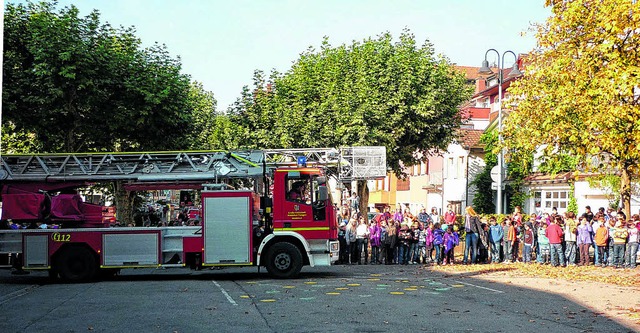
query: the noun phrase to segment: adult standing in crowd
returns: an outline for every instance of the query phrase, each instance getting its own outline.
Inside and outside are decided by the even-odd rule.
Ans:
[[[436,223],[441,223],[439,213],[438,215],[438,210],[436,207],[432,207],[430,216],[431,222],[435,224]]]
[[[356,233],[357,225],[357,221],[355,218],[351,218],[346,229],[346,233],[345,237],[347,245],[349,249],[349,264],[355,264],[357,259],[356,255],[357,249]]]
[[[453,206],[450,204],[448,205],[447,206],[447,212],[445,212],[444,217],[444,219],[445,223],[451,227],[455,222],[456,218],[456,214],[453,210]]]
[[[393,220],[389,219],[387,227],[387,240],[384,245],[385,247],[386,256],[385,260],[385,264],[389,265],[394,263],[395,254],[394,254],[396,246],[397,238],[397,229],[395,224]]]
[[[370,221],[369,232],[369,243],[371,247],[371,258],[370,263],[374,265],[377,264],[381,264],[379,254],[380,254],[381,238],[381,228],[375,218]]]
[[[481,222],[474,209],[470,205],[464,210],[466,211],[465,220],[465,246],[463,262],[464,264],[475,263],[477,258],[478,244],[478,240],[479,234],[482,230]],[[454,226],[450,226],[451,228]]]
[[[356,259],[359,265],[364,261],[364,263],[366,266],[368,259],[368,251],[369,231],[369,227],[364,216],[359,217],[359,223],[356,230],[357,254]],[[363,261],[361,257],[364,250],[364,259]]]
[[[430,218],[428,213],[427,213],[425,207],[421,208],[420,212],[418,215],[418,220],[422,226],[422,227],[426,227],[427,224]]]
[[[586,212],[581,215],[584,217],[586,217],[588,222],[591,223],[594,217],[594,215],[592,211],[591,212],[591,208],[588,204],[585,208]]]

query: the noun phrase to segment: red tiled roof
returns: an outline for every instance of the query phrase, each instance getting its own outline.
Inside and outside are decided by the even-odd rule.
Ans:
[[[467,129],[460,129],[459,134],[460,136],[458,140],[459,144],[468,149],[471,148],[481,148],[485,146],[480,142],[480,138],[484,131],[485,130]]]
[[[474,80],[481,76],[478,72],[480,68],[480,67],[467,66],[463,66],[453,65],[456,70],[465,74],[466,79],[470,80]]]

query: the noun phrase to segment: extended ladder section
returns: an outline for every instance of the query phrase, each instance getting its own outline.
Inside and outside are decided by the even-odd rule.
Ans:
[[[283,149],[265,150],[265,157],[267,164],[279,166],[284,165],[296,165],[298,156],[305,156],[308,165],[325,167],[341,181],[362,180],[384,178],[387,172],[386,157],[386,148],[382,146],[354,146],[356,147],[328,148],[315,148]]]
[[[1,155],[0,181],[9,182],[78,181],[103,181],[126,180],[136,182],[193,181],[213,181],[224,178],[258,177],[263,175],[265,165],[272,167],[296,165],[298,156],[305,156],[308,165],[328,168],[341,180],[372,179],[386,176],[386,151],[384,147],[348,147],[337,149],[314,148],[302,149],[259,150],[234,152],[222,151],[191,151],[169,152],[48,154]]]

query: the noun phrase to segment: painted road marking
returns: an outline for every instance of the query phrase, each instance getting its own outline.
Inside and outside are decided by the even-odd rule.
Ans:
[[[311,281],[306,281],[308,282],[303,282],[308,285],[312,285],[317,284],[317,282]]]
[[[236,306],[238,305],[233,299],[221,285],[216,282],[218,281],[213,281],[214,284],[219,288],[221,292],[227,299],[232,305]]]
[[[288,289],[292,289],[297,287],[293,286],[287,285],[289,286],[284,286],[281,288]]]
[[[497,293],[503,293],[503,291],[498,290],[485,287],[477,285],[471,284],[472,283],[467,283],[460,281],[454,281],[456,282],[465,285],[476,287],[482,289],[488,290]]]
[[[259,301],[267,303],[272,302],[276,302],[276,300],[274,299],[264,299]]]
[[[31,285],[31,286],[15,291],[3,296],[0,296],[0,305],[4,304],[8,302],[13,299],[26,295],[34,289],[40,287],[37,285]]]
[[[341,295],[341,293],[337,292],[327,292],[326,295]]]
[[[390,292],[391,295],[403,295],[406,293],[402,292]]]

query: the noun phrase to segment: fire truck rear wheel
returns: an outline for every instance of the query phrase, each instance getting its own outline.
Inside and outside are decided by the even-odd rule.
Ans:
[[[299,249],[293,244],[287,242],[275,243],[271,248],[270,248],[266,263],[267,272],[277,278],[294,278],[300,273],[303,264],[302,259],[302,255]]]
[[[67,282],[80,282],[89,280],[96,276],[98,269],[98,263],[96,258],[90,250],[81,246],[74,246],[64,249],[58,258],[57,262],[56,269],[60,275],[61,279]]]

